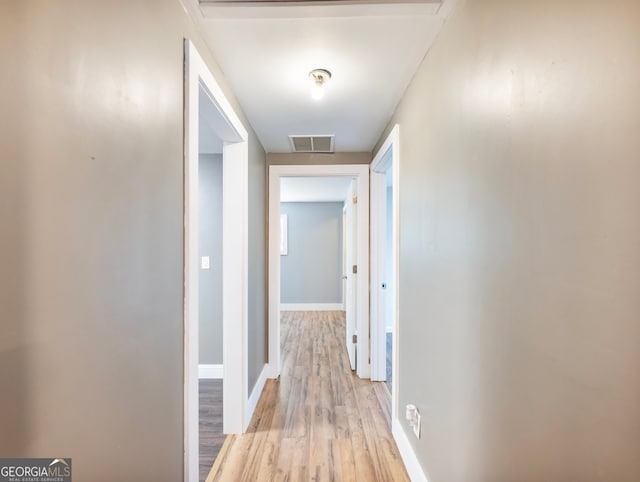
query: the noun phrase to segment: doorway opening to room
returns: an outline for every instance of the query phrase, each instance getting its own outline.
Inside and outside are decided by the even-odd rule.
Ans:
[[[369,169],[367,165],[329,165],[313,166],[271,165],[269,172],[269,363],[270,377],[276,378],[281,372],[280,326],[281,310],[285,315],[292,310],[314,312],[340,309],[346,312],[344,341],[351,367],[362,378],[369,378],[369,296],[368,289],[369,255],[368,236],[369,222]],[[320,192],[323,186],[332,185],[338,194],[330,195],[331,199],[311,196],[313,192]],[[345,205],[350,215],[345,224],[343,217]],[[346,243],[341,240],[344,228]],[[348,260],[344,262],[343,249]]]
[[[392,421],[397,420],[398,354],[399,345],[398,340],[399,331],[398,304],[397,296],[398,290],[398,206],[399,194],[398,190],[399,164],[399,127],[395,126],[371,163],[371,342],[371,354],[372,358],[371,379],[385,382],[391,395],[392,405]]]
[[[354,263],[357,246],[357,235],[353,202],[356,179],[348,176],[329,177],[282,177],[280,185],[281,239],[280,274],[280,297],[281,321],[292,322],[291,317],[296,316],[309,318],[321,312],[340,312],[336,322],[345,324],[345,341],[351,369],[356,370],[356,344],[352,342],[355,331],[355,301],[356,276],[345,267]]]
[[[199,88],[199,147],[198,184],[199,210],[198,214],[199,240],[199,330],[198,364],[199,412],[199,480],[204,482],[226,438],[223,429],[223,364],[222,267],[223,258],[222,235],[223,142],[212,128],[217,113],[215,106],[202,86]]]
[[[251,414],[245,411],[247,399],[247,344],[246,340],[247,314],[247,185],[248,135],[211,73],[191,42],[185,39],[184,186],[184,409],[184,480],[191,482],[201,480],[199,427],[200,417],[200,375],[222,378],[222,423],[220,427],[225,434],[244,432]],[[212,326],[216,319],[221,323],[216,327]]]

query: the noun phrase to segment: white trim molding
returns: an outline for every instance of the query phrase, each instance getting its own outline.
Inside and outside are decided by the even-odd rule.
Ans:
[[[221,364],[200,364],[198,368],[198,375],[199,379],[223,379],[224,374],[223,365]]]
[[[344,304],[340,303],[280,303],[280,311],[344,311]]]
[[[266,381],[268,377],[268,365],[264,365],[264,366],[255,384],[248,401],[246,406],[245,423],[248,426],[254,413],[265,385]]]
[[[428,482],[428,478],[423,470],[404,430],[400,423],[397,419],[393,421],[392,428],[392,432],[409,477],[412,482]]]
[[[241,18],[246,19],[281,18],[288,18],[293,19],[304,18],[361,17],[372,17],[401,15],[406,16],[430,16],[438,14],[442,3],[438,1],[428,2],[407,1],[401,2],[384,2],[373,0],[359,0],[341,1],[323,0],[309,1],[297,0],[262,2],[254,0],[228,0],[218,1],[204,0],[199,3],[204,18]],[[247,4],[251,4],[251,8],[246,8]]]

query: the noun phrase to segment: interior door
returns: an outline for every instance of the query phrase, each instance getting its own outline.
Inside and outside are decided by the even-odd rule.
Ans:
[[[385,173],[372,171],[370,188],[371,198],[371,298],[371,379],[375,381],[386,381],[386,330],[387,322],[386,318],[387,306],[388,284],[386,247],[387,243],[387,204],[386,200],[387,194],[387,185]]]
[[[346,346],[349,358],[351,369],[356,370],[357,331],[356,324],[356,309],[357,305],[356,301],[357,285],[357,210],[354,202],[356,193],[356,181],[352,179],[345,207],[346,226],[344,233],[346,254],[345,252],[346,269],[344,274],[346,287],[345,292],[346,328]]]
[[[346,201],[343,206],[342,227],[342,274],[343,274],[341,279],[342,283],[342,300],[345,311],[347,306],[347,275],[346,277],[348,263],[347,256],[347,212]]]

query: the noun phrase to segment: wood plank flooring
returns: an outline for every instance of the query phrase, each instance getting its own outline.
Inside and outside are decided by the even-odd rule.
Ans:
[[[199,382],[199,478],[201,482],[205,480],[226,438],[223,432],[223,383],[222,379],[201,379]]]
[[[383,383],[360,379],[351,371],[344,343],[345,333],[344,312],[282,312],[281,337],[283,360],[280,380],[268,380],[247,433],[240,436],[229,437],[206,481],[408,481],[409,479],[390,431],[390,403],[387,389]]]

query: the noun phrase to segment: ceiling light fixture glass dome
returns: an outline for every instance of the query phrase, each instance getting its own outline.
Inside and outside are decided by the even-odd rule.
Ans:
[[[312,82],[311,93],[312,98],[316,100],[321,100],[324,96],[324,85],[332,76],[331,72],[325,69],[314,69],[309,73],[309,77]]]

